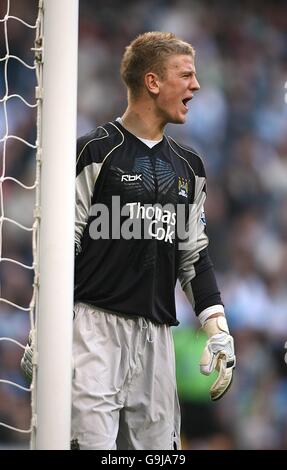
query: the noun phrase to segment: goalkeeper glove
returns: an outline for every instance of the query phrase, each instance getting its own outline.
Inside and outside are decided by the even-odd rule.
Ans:
[[[234,350],[234,342],[232,337],[229,333],[227,322],[225,316],[220,316],[216,317],[210,318],[204,323],[203,328],[208,337],[207,343],[202,355],[200,362],[200,372],[206,375],[209,375],[216,369],[219,373],[217,378],[211,387],[210,392],[211,399],[214,401],[219,399],[224,395],[231,385],[233,376],[233,372],[236,362]]]
[[[29,335],[28,342],[25,348],[24,353],[21,360],[21,368],[23,371],[27,380],[30,382],[32,381],[33,367],[33,358],[32,337],[32,331],[30,331]]]

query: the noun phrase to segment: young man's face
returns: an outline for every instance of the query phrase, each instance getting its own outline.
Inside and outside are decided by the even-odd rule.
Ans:
[[[164,78],[159,80],[159,91],[156,97],[156,106],[158,114],[163,117],[164,124],[168,123],[176,123],[180,124],[185,122],[189,104],[189,100],[191,100],[195,91],[199,90],[200,86],[197,80],[194,62],[194,58],[189,55],[173,55],[167,59],[165,67],[166,71]]]

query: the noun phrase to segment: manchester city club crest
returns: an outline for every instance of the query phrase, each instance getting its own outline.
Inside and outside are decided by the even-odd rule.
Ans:
[[[206,225],[206,220],[205,213],[204,209],[202,209],[200,217],[200,221],[201,221],[203,225]]]
[[[178,177],[178,192],[179,196],[182,196],[186,198],[188,197],[188,181],[187,179],[182,177]]]

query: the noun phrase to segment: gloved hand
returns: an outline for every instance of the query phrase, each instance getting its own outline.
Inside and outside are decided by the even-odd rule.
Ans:
[[[30,331],[29,335],[28,342],[25,348],[24,353],[21,360],[21,367],[25,375],[27,380],[30,382],[32,381],[33,369],[33,359],[32,338],[32,331]]]
[[[233,376],[233,372],[236,362],[234,350],[234,342],[232,337],[229,333],[228,325],[224,316],[220,316],[207,319],[203,326],[203,329],[206,333],[208,337],[207,343],[202,355],[200,362],[200,372],[206,375],[210,375],[215,368],[219,373],[217,378],[211,387],[210,392],[211,399],[214,401],[219,399],[224,395],[231,385]]]

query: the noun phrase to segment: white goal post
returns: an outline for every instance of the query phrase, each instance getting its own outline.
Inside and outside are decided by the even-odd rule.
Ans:
[[[78,34],[78,0],[43,0],[44,19],[43,38],[43,89],[39,91],[42,101],[42,123],[38,144],[41,155],[40,216],[39,275],[39,295],[37,308],[36,329],[37,370],[35,385],[35,411],[32,441],[32,448],[53,450],[70,448],[72,353],[72,330],[74,255],[74,222],[75,186],[77,78]]]

